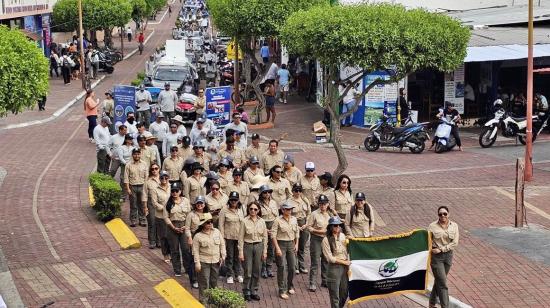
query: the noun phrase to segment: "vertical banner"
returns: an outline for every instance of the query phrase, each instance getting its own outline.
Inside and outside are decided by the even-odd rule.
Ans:
[[[387,84],[377,85],[370,90],[366,95],[364,101],[364,121],[363,125],[368,127],[376,123],[380,117],[384,114],[389,117],[388,118],[389,123],[397,123],[397,111],[398,85],[397,83]],[[365,76],[363,83],[365,88],[378,79],[389,80],[391,76],[385,72],[377,72]]]
[[[115,108],[115,116],[114,120],[116,124],[118,122],[123,123],[126,121],[126,117],[129,112],[136,112],[135,93],[135,86],[130,86],[119,85],[114,87],[113,96],[114,94]]]
[[[464,65],[462,65],[453,72],[445,74],[444,89],[444,100],[453,103],[455,107],[460,114],[464,114],[464,89],[465,85],[464,76]]]
[[[207,88],[205,97],[206,103],[206,112],[207,118],[213,121],[219,131],[220,129],[230,122],[231,96],[231,86],[224,86],[220,87]]]

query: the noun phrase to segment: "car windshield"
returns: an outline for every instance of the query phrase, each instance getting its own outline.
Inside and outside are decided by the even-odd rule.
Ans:
[[[190,77],[190,73],[189,68],[159,68],[155,73],[154,78],[155,80],[164,81],[181,81],[186,80]]]

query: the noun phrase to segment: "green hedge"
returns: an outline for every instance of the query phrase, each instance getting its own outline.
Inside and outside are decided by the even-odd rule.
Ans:
[[[93,207],[99,220],[105,222],[121,215],[121,206],[122,190],[119,183],[110,176],[105,174],[95,172],[89,175],[89,182],[93,192],[95,201]]]
[[[205,290],[206,307],[215,308],[246,308],[246,303],[243,296],[239,293],[234,291],[220,288],[214,288]]]
[[[145,77],[146,77],[145,72],[139,72],[138,74],[137,72],[137,77],[133,80],[131,81],[131,85],[136,87],[142,84]]]

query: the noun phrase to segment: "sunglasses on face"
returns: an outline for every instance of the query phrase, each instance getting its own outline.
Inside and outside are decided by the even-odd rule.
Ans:
[[[349,184],[349,182],[347,181],[343,181],[340,183],[345,184]]]
[[[177,149],[171,149],[171,152],[176,152],[179,150]]]
[[[158,167],[155,167],[151,168],[151,170],[159,170],[159,168]]]
[[[448,216],[448,213],[446,212],[442,212],[438,213],[438,216],[443,217],[441,216],[446,216],[444,217]]]
[[[282,210],[286,211],[290,211],[293,209],[291,208],[285,208]]]
[[[313,172],[315,170],[306,170],[306,172]]]
[[[258,208],[249,208],[249,211],[258,211]]]
[[[274,173],[282,173],[282,170],[274,170]]]
[[[171,193],[178,193],[181,191],[178,189],[176,190],[171,190]]]
[[[210,220],[205,223],[207,224],[212,224],[213,222],[214,221]]]
[[[211,188],[212,191],[219,191],[219,188]]]
[[[159,179],[163,180],[168,180],[169,177],[165,176],[164,176]]]

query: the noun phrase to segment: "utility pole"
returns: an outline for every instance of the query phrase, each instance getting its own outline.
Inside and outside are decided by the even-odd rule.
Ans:
[[[236,36],[235,39],[234,44],[235,52],[234,73],[234,81],[235,105],[241,104],[240,103],[240,88],[239,81],[240,83],[239,68],[239,53],[238,36]]]
[[[526,112],[527,120],[526,136],[525,159],[525,173],[524,177],[525,181],[531,181],[533,176],[532,161],[532,121],[533,99],[533,0],[529,0],[528,11],[528,44],[527,83],[527,108]]]
[[[125,31],[124,27],[121,26],[120,29],[121,48],[121,56],[124,57],[124,39]]]
[[[82,86],[84,90],[88,90],[88,87],[85,76],[86,72],[85,71],[84,50],[83,37],[82,7],[82,0],[78,0],[79,9],[78,7],[79,19],[79,31],[80,63],[80,68],[81,74]]]

